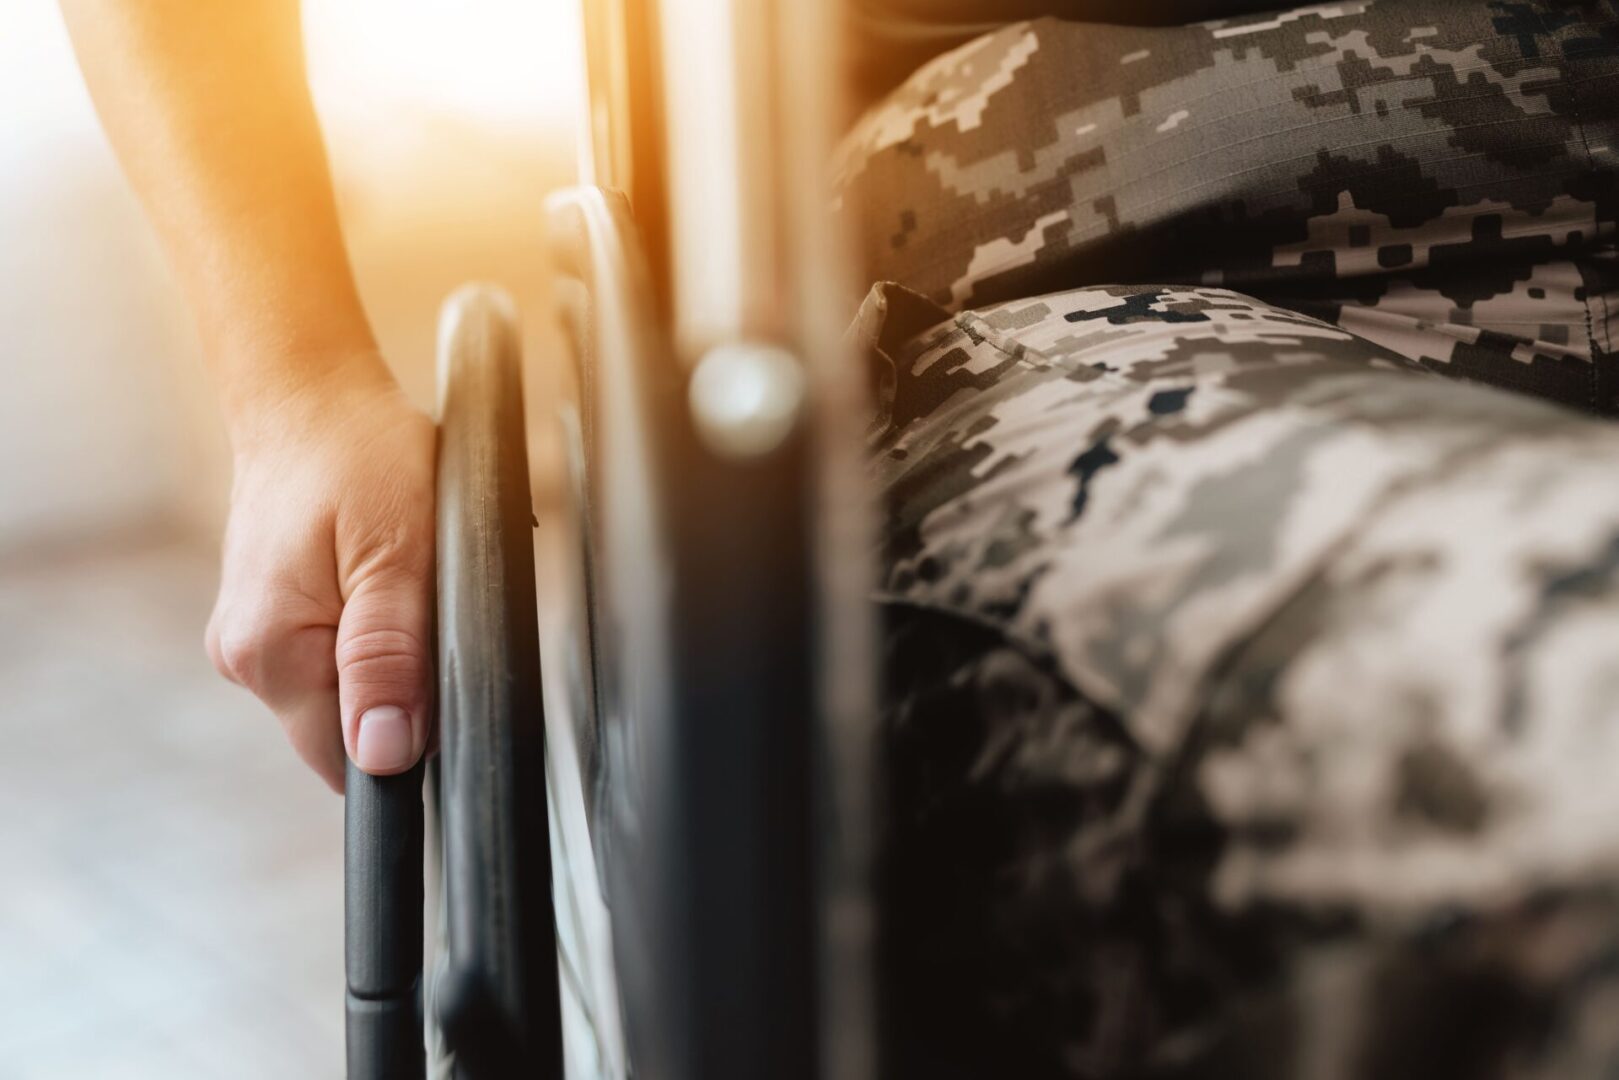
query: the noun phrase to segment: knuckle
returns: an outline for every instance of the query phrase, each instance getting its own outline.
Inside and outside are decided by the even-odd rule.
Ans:
[[[251,689],[262,681],[263,656],[265,649],[264,642],[245,634],[222,634],[218,645],[218,664],[226,678]]]
[[[428,656],[421,639],[407,631],[395,629],[373,629],[346,636],[338,643],[336,657],[338,671],[345,677],[363,676],[378,677],[393,675],[420,678]]]
[[[217,616],[210,619],[205,631],[203,643],[204,650],[216,672],[221,676],[228,679],[232,677],[224,659],[220,645]]]
[[[226,677],[250,689],[254,688],[263,682],[264,659],[269,649],[268,638],[255,630],[244,630],[240,632],[221,634],[218,651]]]
[[[225,657],[221,648],[216,640],[211,640],[207,643],[206,651],[212,666],[217,674],[223,679],[233,682],[237,681],[233,670]]]
[[[216,632],[213,652],[224,676],[249,689],[257,689],[263,682],[266,663],[282,636],[280,621],[269,610],[255,609],[229,616],[222,620]]]
[[[355,578],[378,579],[403,585],[423,581],[430,575],[434,549],[431,513],[415,502],[370,513],[363,522],[355,522],[346,544],[354,551]]]

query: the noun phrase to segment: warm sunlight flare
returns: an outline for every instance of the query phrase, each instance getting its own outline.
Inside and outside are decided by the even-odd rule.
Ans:
[[[406,104],[491,123],[526,125],[572,118],[581,82],[576,6],[573,0],[477,0],[474,4],[449,0],[305,0],[304,19],[312,81],[330,122],[369,118],[373,111]]]

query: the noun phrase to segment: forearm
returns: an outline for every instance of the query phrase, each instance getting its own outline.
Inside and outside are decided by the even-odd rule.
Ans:
[[[403,397],[381,360],[359,301],[342,240],[323,147],[305,78],[298,0],[61,0],[85,75],[115,149],[154,223],[198,318],[205,349],[219,380],[236,456],[219,594],[205,639],[219,672],[253,692],[277,714],[299,754],[337,790],[343,786],[345,751],[368,772],[393,773],[409,767],[425,751],[430,725],[435,426]]]
[[[385,378],[353,280],[339,226],[322,140],[306,84],[298,0],[62,0],[62,7],[94,100],[118,156],[147,209],[193,309],[233,429],[247,428],[265,403],[280,400],[343,369]]]

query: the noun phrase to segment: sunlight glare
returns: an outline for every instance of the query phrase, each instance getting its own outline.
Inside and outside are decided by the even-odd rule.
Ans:
[[[312,84],[327,122],[376,123],[391,109],[427,110],[491,126],[531,128],[568,121],[576,114],[582,77],[576,0],[304,0],[304,21]]]

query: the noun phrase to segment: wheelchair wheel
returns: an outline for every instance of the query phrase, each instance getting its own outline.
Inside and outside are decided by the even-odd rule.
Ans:
[[[444,952],[434,987],[434,1010],[458,1077],[561,1076],[561,1048],[550,852],[545,795],[545,734],[533,554],[533,532],[518,339],[513,306],[504,293],[469,285],[447,300],[441,320],[438,370],[439,424],[437,512],[439,727],[438,794],[441,814]]]

